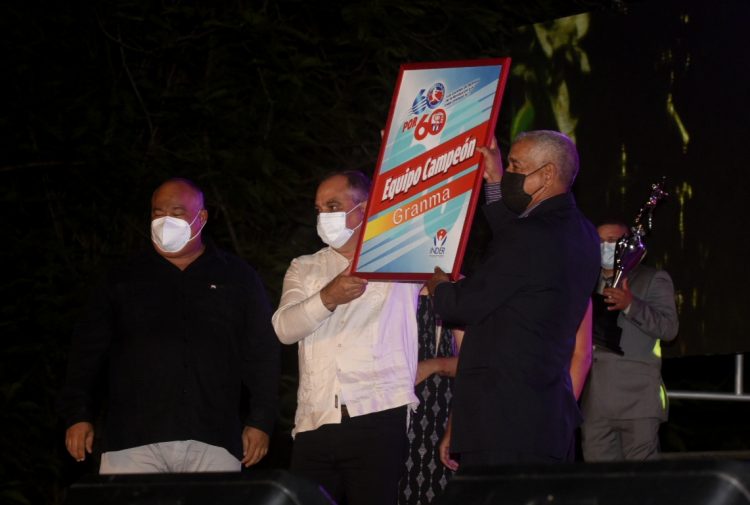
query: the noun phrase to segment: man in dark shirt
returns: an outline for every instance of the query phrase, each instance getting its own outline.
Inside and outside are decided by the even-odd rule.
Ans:
[[[66,448],[80,462],[93,448],[94,393],[101,378],[106,377],[108,408],[100,473],[133,473],[209,471],[236,471],[259,462],[267,453],[270,433],[276,417],[280,368],[278,341],[271,325],[271,308],[257,273],[240,258],[219,250],[200,235],[208,217],[200,188],[186,179],[170,179],[153,192],[151,230],[153,247],[112,270],[92,297],[88,310],[76,329],[70,354],[66,384],[60,396],[60,409],[66,423]],[[241,409],[243,385],[249,398],[249,408]]]

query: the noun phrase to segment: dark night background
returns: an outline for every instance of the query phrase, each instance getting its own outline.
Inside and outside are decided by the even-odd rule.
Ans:
[[[93,283],[111,264],[148,245],[150,192],[166,177],[189,176],[205,189],[210,217],[205,232],[220,245],[247,259],[261,273],[274,306],[278,301],[283,275],[291,258],[318,249],[312,201],[317,178],[333,169],[361,169],[371,175],[400,63],[509,56],[514,59],[496,135],[505,148],[515,130],[530,128],[572,129],[581,152],[582,172],[574,190],[582,208],[594,221],[606,211],[633,218],[658,176],[667,175],[670,198],[655,211],[647,262],[670,270],[677,289],[682,331],[675,344],[665,349],[664,376],[668,389],[733,391],[733,353],[748,349],[744,257],[749,242],[740,221],[747,185],[744,152],[746,146],[749,74],[743,24],[750,16],[747,2],[582,0],[442,1],[309,2],[288,0],[205,2],[106,1],[91,3],[64,0],[7,3],[0,7],[3,101],[0,117],[0,200],[2,207],[2,315],[0,319],[0,503],[61,503],[67,485],[97,468],[92,461],[76,466],[66,454],[53,402],[61,383],[72,328]],[[670,422],[662,428],[663,449],[670,452],[750,450],[747,403],[673,401]],[[283,410],[265,467],[286,467],[296,388],[296,347],[287,347],[284,354]],[[488,234],[479,217],[472,228],[465,265],[469,273]],[[587,26],[545,21],[589,11]]]

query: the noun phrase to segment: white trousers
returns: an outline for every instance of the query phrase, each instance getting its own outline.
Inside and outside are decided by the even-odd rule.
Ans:
[[[239,472],[241,468],[241,462],[224,448],[193,440],[156,443],[117,451],[104,452],[101,457],[100,474],[184,473],[189,472]]]

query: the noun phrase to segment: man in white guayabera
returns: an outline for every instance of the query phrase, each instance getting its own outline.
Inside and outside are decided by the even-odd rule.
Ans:
[[[317,232],[327,246],[313,254],[295,258],[286,272],[280,305],[273,317],[273,324],[281,343],[298,344],[299,366],[299,384],[291,470],[318,482],[339,504],[344,497],[349,505],[396,505],[399,481],[407,451],[407,406],[417,404],[414,388],[418,357],[416,311],[420,283],[370,282],[349,273],[362,225],[370,187],[370,180],[362,172],[348,171],[327,176],[318,187],[314,203],[318,213]]]

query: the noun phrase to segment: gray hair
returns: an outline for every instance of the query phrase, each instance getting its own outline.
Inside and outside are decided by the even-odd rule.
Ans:
[[[537,149],[542,150],[559,169],[559,178],[566,188],[570,189],[579,171],[579,156],[574,142],[567,136],[561,132],[550,130],[536,130],[519,133],[513,143],[523,139],[532,141]]]

